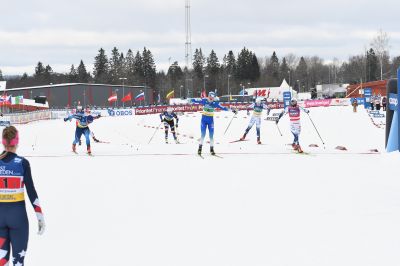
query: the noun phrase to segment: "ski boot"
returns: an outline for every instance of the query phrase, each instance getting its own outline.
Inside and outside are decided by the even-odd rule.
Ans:
[[[303,153],[303,151],[300,145],[297,145],[297,149],[298,153]]]
[[[298,149],[298,145],[294,143],[292,145],[293,150],[297,151],[296,150]]]
[[[75,154],[76,152],[76,144],[72,144],[72,150]]]
[[[88,155],[89,155],[93,154],[91,152],[91,146],[89,146],[91,145],[87,146],[87,151]]]
[[[210,150],[211,155],[216,155],[215,150],[214,152],[214,147],[212,146],[211,145]]]
[[[168,139],[166,137],[165,142],[167,145],[168,143]]]
[[[82,142],[81,143],[81,138],[79,141],[79,146],[81,146]]]
[[[176,138],[175,137],[175,142],[176,144],[180,144],[179,140]]]
[[[202,151],[202,145],[199,145],[198,151],[198,155],[201,155]]]
[[[260,137],[258,137],[257,140],[257,144],[260,144],[258,145],[262,144],[260,140]]]
[[[244,141],[246,137],[246,134],[244,134],[240,139],[240,141]]]

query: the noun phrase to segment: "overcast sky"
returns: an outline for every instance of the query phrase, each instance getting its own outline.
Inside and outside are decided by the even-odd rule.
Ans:
[[[2,11],[0,18],[0,69],[7,75],[13,74],[32,73],[38,61],[49,64],[58,72],[67,72],[72,64],[77,65],[82,58],[90,69],[100,46],[109,54],[114,45],[125,54],[130,47],[133,51],[141,50],[145,46],[152,51],[156,61],[157,69],[166,69],[170,57],[183,67],[185,52],[185,0],[37,0],[33,1],[1,0]],[[220,60],[231,49],[236,54],[245,46],[256,53],[260,57],[270,56],[275,49],[280,58],[288,53],[306,56],[318,55],[329,61],[335,57],[341,60],[346,60],[348,56],[362,53],[380,28],[390,35],[391,56],[400,56],[400,18],[399,14],[400,2],[396,0],[365,1],[359,0],[272,0],[231,0],[227,1],[215,0],[191,0],[192,49],[201,48],[206,55],[214,48]]]

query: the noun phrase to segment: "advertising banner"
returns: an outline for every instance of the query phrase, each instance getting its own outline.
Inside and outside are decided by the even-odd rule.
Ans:
[[[112,117],[123,116],[132,116],[134,114],[134,110],[132,109],[107,109],[108,115]]]
[[[370,102],[372,94],[372,89],[370,88],[365,88],[364,91],[364,99],[365,97],[364,107],[366,108],[370,107]]]
[[[284,94],[283,95],[284,107],[285,108],[290,105],[291,97],[291,93],[290,91],[286,91],[282,93]]]
[[[304,104],[306,108],[315,107],[326,107],[331,105],[332,100],[330,99],[324,99],[320,100],[306,100],[304,103]]]
[[[398,103],[398,95],[393,93],[390,93],[389,96],[389,109],[393,111],[397,111]]]
[[[203,110],[203,106],[196,104],[192,104],[194,105],[179,105],[163,106],[145,107],[135,108],[135,115],[143,115],[161,113],[165,111],[166,111],[167,107],[172,107],[173,111],[176,112],[198,112]],[[225,107],[231,108],[235,108],[239,110],[247,110],[250,104],[251,103],[222,103],[221,105]],[[269,103],[267,104],[269,108],[274,109],[282,109],[283,107],[283,103],[281,102],[276,102],[274,103]]]

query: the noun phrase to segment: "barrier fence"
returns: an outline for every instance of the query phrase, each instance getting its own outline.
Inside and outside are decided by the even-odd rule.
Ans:
[[[174,111],[182,113],[187,112],[198,112],[203,110],[203,106],[196,104],[191,105],[187,104],[187,105],[157,106],[140,107],[131,109],[103,109],[91,110],[91,114],[97,115],[115,117],[154,114],[165,112],[168,107],[172,107]],[[24,124],[36,121],[52,119],[61,119],[66,117],[75,111],[71,109],[60,109],[56,110],[45,110],[23,113],[5,114],[0,121],[4,125],[11,123],[12,124]],[[334,106],[346,106],[351,105],[351,99],[346,98],[344,99],[334,99],[312,100],[307,100],[303,102],[299,102],[300,105],[307,108],[311,107]],[[247,110],[250,104],[251,103],[220,103],[223,106],[240,110]],[[270,109],[282,109],[284,106],[283,102],[273,102],[267,104]]]

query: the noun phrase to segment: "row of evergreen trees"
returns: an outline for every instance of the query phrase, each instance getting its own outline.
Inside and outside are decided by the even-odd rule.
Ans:
[[[274,51],[270,57],[262,58],[257,57],[255,53],[245,47],[236,55],[233,51],[229,51],[220,60],[213,49],[207,57],[201,48],[195,49],[193,56],[193,64],[190,70],[183,68],[175,61],[169,67],[167,72],[161,71],[157,72],[154,58],[150,50],[146,48],[135,53],[130,48],[125,55],[115,47],[108,58],[105,50],[101,48],[94,59],[94,68],[91,74],[87,69],[82,59],[76,68],[73,64],[67,73],[55,73],[49,65],[38,62],[34,73],[31,77],[25,73],[21,76],[8,79],[8,88],[62,83],[69,82],[115,84],[122,84],[121,78],[127,78],[124,84],[133,85],[145,85],[154,90],[155,95],[159,93],[164,95],[173,88],[176,92],[175,96],[189,96],[185,89],[189,89],[192,95],[197,96],[205,87],[208,91],[217,89],[220,94],[237,93],[244,87],[279,86],[284,78],[298,91],[307,91],[319,84],[334,83],[354,83],[378,80],[380,76],[379,60],[373,49],[369,49],[365,54],[350,57],[347,62],[339,63],[337,59],[327,63],[319,56],[309,57],[298,57],[293,54],[289,54],[280,59]],[[395,76],[396,70],[400,65],[400,57],[390,58],[386,54],[383,59],[383,68],[384,78]],[[0,69],[0,80],[4,79]]]

